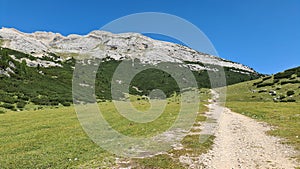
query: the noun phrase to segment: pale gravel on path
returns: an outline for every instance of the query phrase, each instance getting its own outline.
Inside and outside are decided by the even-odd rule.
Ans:
[[[197,168],[220,169],[237,169],[235,168],[244,169],[242,168],[249,169],[263,168],[290,169],[300,165],[297,164],[295,159],[290,158],[297,153],[290,147],[280,143],[281,139],[267,135],[266,132],[271,129],[268,125],[258,122],[255,120],[245,116],[233,112],[225,107],[223,114],[222,112],[217,122],[214,144],[211,150],[206,154],[201,155],[189,168]],[[216,109],[218,104],[213,104]]]

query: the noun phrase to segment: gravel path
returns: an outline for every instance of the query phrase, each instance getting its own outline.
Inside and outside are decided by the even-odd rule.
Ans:
[[[215,137],[213,148],[208,153],[201,156],[196,160],[196,164],[191,164],[189,168],[234,169],[250,168],[253,169],[259,168],[282,169],[291,169],[300,166],[300,165],[296,163],[295,159],[291,158],[296,152],[289,146],[281,144],[281,139],[267,135],[265,132],[272,129],[267,125],[245,116],[235,113],[225,107],[223,113],[219,114],[215,127]],[[223,108],[216,103],[212,103],[209,105],[210,109],[210,116],[214,115],[214,110],[218,110]]]

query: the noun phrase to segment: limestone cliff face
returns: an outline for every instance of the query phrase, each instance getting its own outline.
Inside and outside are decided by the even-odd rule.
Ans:
[[[0,31],[0,41],[1,47],[4,47],[12,49],[25,53],[30,54],[36,57],[49,56],[49,53],[54,53],[65,59],[69,56],[74,56],[83,54],[101,58],[109,57],[118,60],[138,58],[141,62],[148,64],[156,64],[162,62],[188,63],[187,66],[192,70],[197,70],[210,69],[204,65],[209,64],[238,69],[242,73],[255,73],[255,71],[247,66],[222,59],[218,57],[203,53],[181,45],[152,39],[137,33],[133,33],[113,34],[109,32],[95,30],[86,35],[74,35],[62,36],[60,33],[44,32],[24,33],[12,28],[2,28]]]

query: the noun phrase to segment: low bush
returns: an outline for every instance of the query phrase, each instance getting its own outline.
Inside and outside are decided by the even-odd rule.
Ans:
[[[281,95],[280,94],[279,99],[283,99],[287,97],[285,95]]]
[[[294,76],[293,76],[289,78],[289,80],[293,80],[297,78]]]
[[[50,102],[49,104],[52,106],[58,106],[59,104],[59,102]]]
[[[12,97],[7,95],[5,95],[1,97],[0,100],[7,103],[14,104],[16,101],[17,100]]]
[[[287,96],[290,96],[295,94],[295,92],[291,90],[289,91],[287,91]]]
[[[281,80],[278,79],[275,79],[274,78],[273,83],[277,83]]]
[[[265,82],[267,83],[262,83],[257,85],[258,89],[260,87],[271,86],[275,83],[272,82]]]
[[[11,109],[11,110],[15,108],[15,106],[13,104],[5,103],[1,105],[0,106],[7,109]]]
[[[255,86],[262,83],[264,81],[261,81],[253,83],[253,86]]]
[[[288,101],[286,102],[296,102],[296,100],[292,98],[290,98],[286,100]]]
[[[265,76],[267,77],[263,77],[263,81],[267,80],[272,78],[272,76]]]
[[[284,72],[278,73],[274,75],[274,79],[275,79],[290,78],[291,76],[291,74],[292,76],[294,72],[292,71],[286,71]]]
[[[265,90],[259,90],[258,93],[268,92],[266,91],[268,90],[263,89]]]
[[[24,108],[26,104],[26,102],[24,101],[21,101],[17,102],[16,106],[17,104],[17,108]]]
[[[300,83],[300,80],[289,80],[287,81],[282,81],[281,84],[282,85],[291,83],[290,84]]]
[[[70,106],[72,104],[68,102],[63,102],[62,105],[65,106]]]

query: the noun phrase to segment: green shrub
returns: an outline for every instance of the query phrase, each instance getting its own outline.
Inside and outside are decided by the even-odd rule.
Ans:
[[[17,102],[16,106],[17,104],[17,108],[24,108],[26,104],[26,102],[24,101],[21,101]]]
[[[278,79],[275,79],[274,78],[273,83],[277,83],[281,80]]]
[[[290,84],[300,83],[300,80],[289,80],[285,81],[281,81],[281,85],[287,84],[292,83]]]
[[[17,100],[12,97],[7,95],[3,95],[5,96],[2,96],[2,98],[0,98],[1,101],[12,104],[16,102],[16,101]]]
[[[290,96],[295,94],[295,92],[291,90],[289,91],[287,91],[287,96]]]
[[[294,68],[287,70],[283,72],[278,73],[274,75],[274,79],[291,78],[290,77],[294,74],[296,74],[299,78],[300,72],[300,67],[295,67],[297,68]]]
[[[0,114],[4,114],[5,112],[6,111],[0,110]]]
[[[288,78],[292,77],[290,76],[293,75],[294,72],[292,71],[286,71],[284,72],[278,73],[274,75],[275,80],[276,79]]]
[[[289,78],[289,80],[293,80],[297,78],[294,76],[293,76]]]
[[[258,89],[260,87],[271,86],[275,83],[272,82],[265,82],[267,83],[262,83],[257,85]]]
[[[21,96],[18,98],[22,99],[20,100],[29,101],[30,97],[29,99],[29,96]]]
[[[267,77],[263,77],[263,81],[267,80],[272,78],[272,76],[265,76]]]
[[[253,86],[255,86],[259,84],[263,83],[263,81],[261,81],[253,83]]]
[[[286,100],[288,101],[286,102],[296,102],[296,100],[292,98],[290,98]]]
[[[58,106],[59,104],[60,103],[56,101],[52,101],[52,102],[47,103],[52,106]]]
[[[283,99],[287,97],[283,95],[281,95],[280,94],[279,99]]]
[[[44,96],[40,97],[36,97],[31,100],[34,104],[39,105],[50,105],[48,97]]]
[[[70,106],[72,104],[68,102],[63,102],[62,105],[65,106]]]
[[[0,106],[7,109],[14,109],[15,107],[13,104],[5,103]]]
[[[265,89],[261,90],[259,90],[258,93],[268,92],[267,91],[266,89]]]

